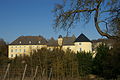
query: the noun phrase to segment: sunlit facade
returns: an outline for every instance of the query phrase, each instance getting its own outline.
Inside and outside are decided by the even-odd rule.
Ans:
[[[79,52],[83,51],[88,52],[92,52],[92,44],[90,40],[83,34],[82,34],[76,38],[74,35],[71,37],[64,37],[60,36],[59,35],[58,40],[56,40],[52,39],[48,41],[44,38],[40,36],[21,36],[19,37],[14,41],[10,44],[9,45],[8,51],[9,49],[8,56],[10,58],[15,58],[17,56],[22,56],[29,55],[35,50],[41,49],[42,48],[46,48],[52,50],[55,48],[62,48],[65,52],[68,49],[76,53]]]

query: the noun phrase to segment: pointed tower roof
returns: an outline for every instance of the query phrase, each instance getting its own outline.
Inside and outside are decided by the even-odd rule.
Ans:
[[[60,34],[58,38],[62,38],[62,34],[61,36]]]
[[[83,33],[79,35],[75,41],[76,42],[91,42]]]

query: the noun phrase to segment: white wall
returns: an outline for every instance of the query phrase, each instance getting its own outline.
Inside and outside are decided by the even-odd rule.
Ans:
[[[76,42],[74,43],[75,47],[75,51],[76,53],[78,51],[79,53],[80,49],[81,47],[81,51],[89,52],[92,52],[92,43],[90,42]]]

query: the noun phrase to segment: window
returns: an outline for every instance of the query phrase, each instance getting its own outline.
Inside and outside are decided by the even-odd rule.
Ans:
[[[13,49],[11,49],[11,52],[13,52]]]
[[[15,52],[17,52],[17,49],[15,49]]]
[[[17,53],[16,56],[17,58]]]
[[[19,48],[19,52],[22,52],[21,48],[20,50]]]
[[[24,51],[25,52],[26,52],[25,48]]]
[[[31,44],[31,41],[28,42]]]
[[[41,41],[37,42],[40,43],[41,43]]]
[[[82,50],[82,48],[80,48],[80,53]]]
[[[11,54],[11,57],[13,57],[13,54]]]
[[[82,45],[80,42],[79,45]]]
[[[21,40],[19,43],[21,44]]]

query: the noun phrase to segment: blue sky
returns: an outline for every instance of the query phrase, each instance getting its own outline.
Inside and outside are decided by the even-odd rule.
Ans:
[[[41,35],[48,39],[52,37],[54,37],[56,39],[60,34],[64,36],[66,35],[66,32],[61,30],[59,32],[55,32],[53,28],[53,24],[54,16],[53,18],[54,13],[52,11],[54,7],[55,4],[60,2],[62,0],[0,0],[0,38],[2,38],[6,41],[10,43],[12,41],[16,39],[17,37],[22,36],[36,36]],[[95,23],[91,20],[88,24],[82,24],[85,22],[81,22],[81,24],[75,25],[77,26],[69,31],[71,31],[70,36],[74,34],[76,37],[80,35],[79,34],[83,33],[89,38],[92,40],[93,39],[101,38],[101,37],[96,30],[94,24]]]

